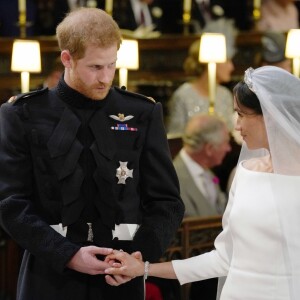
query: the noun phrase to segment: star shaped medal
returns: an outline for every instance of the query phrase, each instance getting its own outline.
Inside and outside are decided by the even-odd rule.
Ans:
[[[124,162],[118,161],[120,162],[120,166],[116,169],[116,177],[119,179],[118,184],[126,184],[125,180],[129,177],[133,178],[133,174],[132,176],[133,171],[131,168],[131,170],[127,168],[127,163],[129,162]]]

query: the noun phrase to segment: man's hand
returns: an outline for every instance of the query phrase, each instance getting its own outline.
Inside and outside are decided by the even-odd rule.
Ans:
[[[107,283],[113,286],[117,286],[125,283],[136,277],[136,275],[132,275],[130,272],[126,274],[128,269],[125,263],[129,262],[125,259],[131,257],[133,262],[138,262],[138,264],[143,264],[141,252],[135,252],[130,255],[127,253],[122,251],[114,250],[112,254],[108,255],[105,260],[105,261],[109,263],[111,267],[106,270],[106,273],[110,273],[112,275],[106,275],[105,278]]]
[[[68,263],[67,267],[73,270],[91,275],[104,274],[104,270],[110,267],[109,263],[105,261],[102,261],[97,258],[97,255],[108,255],[112,253],[113,249],[109,248],[105,248],[93,246],[81,247],[78,252],[74,255]]]

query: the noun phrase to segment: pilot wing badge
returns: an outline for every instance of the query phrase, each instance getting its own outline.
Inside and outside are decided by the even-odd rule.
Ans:
[[[131,115],[125,116],[124,114],[120,113],[119,112],[117,116],[115,115],[110,115],[109,117],[115,120],[122,122],[130,120],[135,117]]]

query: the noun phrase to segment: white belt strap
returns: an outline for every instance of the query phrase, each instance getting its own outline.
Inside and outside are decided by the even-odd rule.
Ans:
[[[67,233],[67,226],[64,226],[63,228],[62,223],[61,223],[54,225],[50,225],[52,228],[63,236],[66,237]]]
[[[133,240],[133,238],[140,225],[136,224],[121,224],[119,225],[115,225],[115,230],[112,230],[113,238],[117,238],[120,240]]]
[[[115,230],[112,230],[112,232],[113,238],[117,238],[120,240],[133,240],[134,236],[140,225],[136,224],[118,224],[120,225],[115,225]],[[63,236],[66,237],[67,233],[67,226],[62,227],[62,223],[58,223],[60,224],[50,225],[52,228]],[[89,238],[91,235],[91,239],[92,241],[92,224],[90,223],[86,223],[89,225],[89,229],[88,236]]]

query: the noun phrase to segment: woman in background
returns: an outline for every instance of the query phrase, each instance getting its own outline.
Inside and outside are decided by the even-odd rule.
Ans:
[[[209,107],[208,71],[206,62],[205,64],[199,62],[199,54],[200,40],[197,40],[190,46],[189,53],[184,63],[184,69],[187,75],[193,76],[192,80],[184,83],[175,90],[169,102],[169,118],[167,124],[167,129],[169,133],[183,133],[184,128],[189,118],[195,114],[200,113],[208,113]],[[232,120],[233,111],[232,100],[232,94],[229,89],[221,85],[221,83],[228,83],[231,79],[231,73],[234,71],[234,67],[230,57],[225,63],[218,63],[216,70],[216,82],[217,80],[215,107],[215,112],[223,118],[230,131],[233,127]]]

